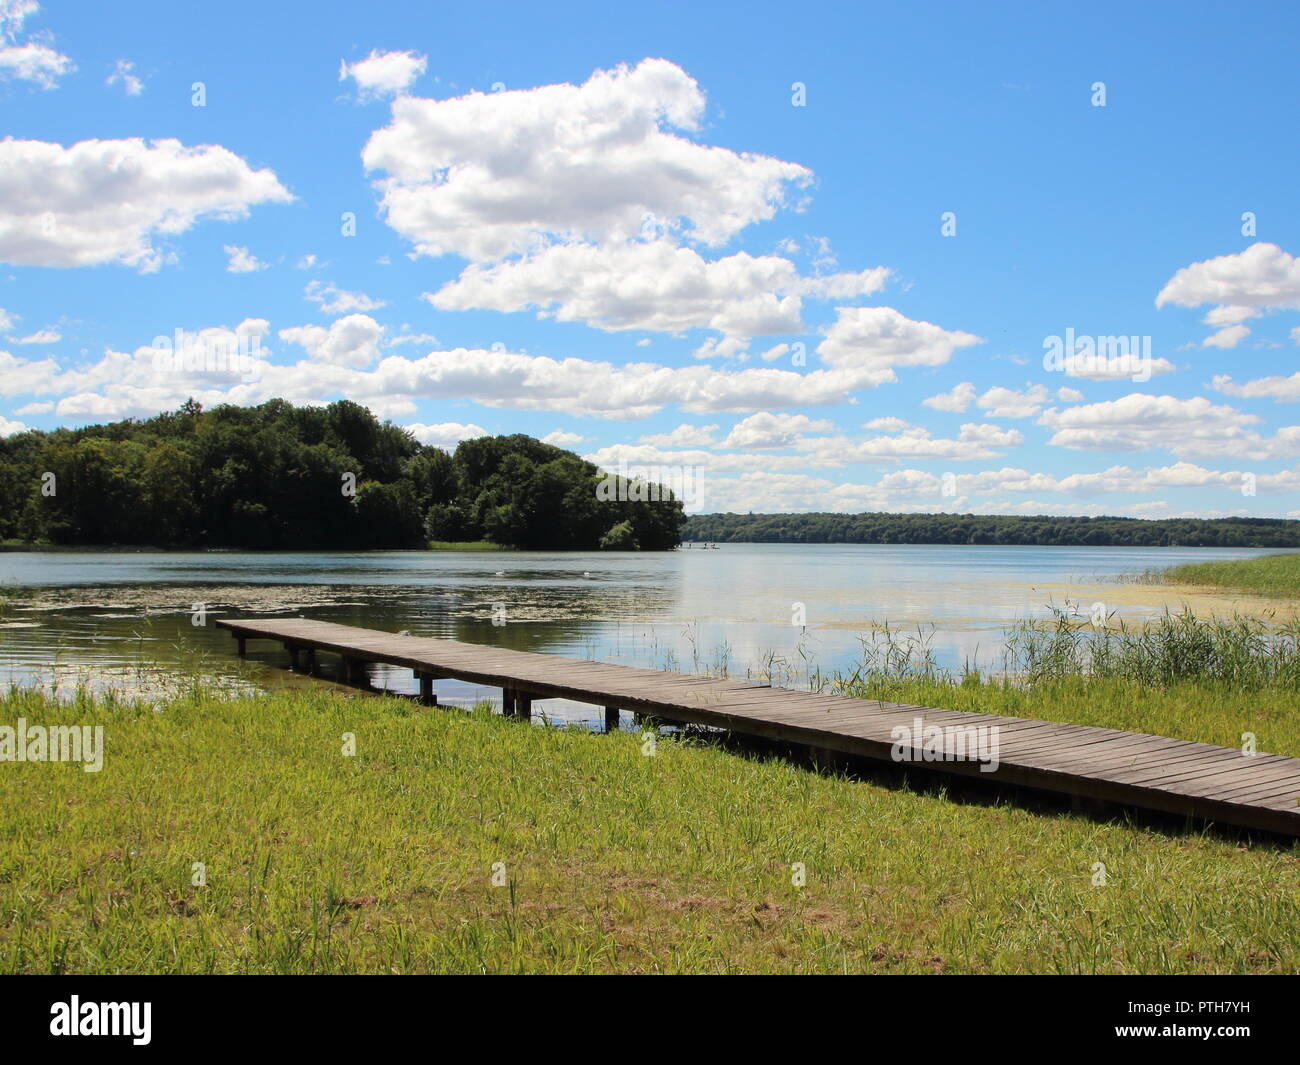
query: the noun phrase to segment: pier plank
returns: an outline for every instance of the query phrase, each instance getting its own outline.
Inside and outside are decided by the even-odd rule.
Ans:
[[[824,759],[846,754],[890,761],[894,727],[915,721],[949,730],[996,729],[998,766],[990,773],[973,758],[924,761],[922,737],[911,737],[909,767],[996,780],[1300,837],[1300,759],[1262,753],[1248,757],[1236,749],[1097,727],[990,715],[775,688],[732,679],[654,670],[298,618],[229,618],[215,623],[231,632],[242,657],[248,640],[263,639],[283,643],[296,669],[303,655],[314,665],[318,651],[341,655],[349,678],[364,677],[367,662],[411,668],[427,701],[432,699],[430,678],[450,678],[502,689],[504,711],[526,718],[534,701],[560,697],[604,708],[606,728],[617,728],[619,710],[672,723],[702,725],[806,745]],[[949,737],[944,750],[955,750]]]

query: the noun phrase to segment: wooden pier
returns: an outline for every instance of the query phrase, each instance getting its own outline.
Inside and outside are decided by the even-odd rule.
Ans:
[[[740,681],[637,668],[300,619],[218,619],[236,638],[241,656],[249,639],[277,640],[288,650],[291,667],[315,672],[318,651],[341,656],[345,678],[359,681],[367,663],[384,663],[413,670],[425,702],[435,703],[431,682],[444,677],[502,689],[504,713],[528,719],[534,699],[561,698],[604,707],[606,728],[617,728],[620,709],[669,723],[704,725],[808,748],[820,765],[833,766],[844,756],[854,756],[1067,794],[1080,804],[1114,803],[1300,837],[1300,759],[1102,728],[962,712],[774,688]],[[964,746],[982,728],[983,745]],[[997,759],[987,757],[990,740]]]

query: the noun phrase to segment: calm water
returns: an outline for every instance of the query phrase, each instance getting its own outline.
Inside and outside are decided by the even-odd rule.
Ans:
[[[146,694],[165,691],[194,666],[231,688],[331,683],[288,674],[278,645],[252,643],[247,664],[234,659],[232,638],[211,623],[222,616],[301,616],[645,667],[728,672],[798,686],[810,660],[825,670],[847,668],[859,659],[861,635],[875,622],[931,630],[931,646],[941,665],[958,666],[967,659],[997,665],[1006,629],[1020,619],[1047,617],[1052,604],[1102,602],[1125,617],[1147,617],[1178,600],[1161,591],[1114,583],[1116,576],[1183,562],[1248,557],[1270,552],[1228,549],[1161,549],[867,545],[724,545],[715,550],[685,549],[670,553],[457,553],[453,552],[285,553],[0,553],[0,681],[74,688],[79,684]],[[593,708],[556,700],[536,705],[555,721],[595,721]],[[408,693],[415,691],[408,672],[379,666],[370,677],[375,687]],[[446,703],[500,694],[441,681],[435,689]],[[196,603],[204,606],[206,625],[192,624]]]

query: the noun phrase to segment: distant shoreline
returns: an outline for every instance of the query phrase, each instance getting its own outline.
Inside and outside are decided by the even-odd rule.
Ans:
[[[682,541],[722,543],[887,544],[982,546],[1212,547],[1282,550],[1300,548],[1300,520],[1278,518],[1235,517],[1208,519],[1184,518],[1147,519],[1110,516],[994,515],[943,513],[863,513],[811,512],[805,513],[745,514],[725,513],[688,516],[681,530]]]

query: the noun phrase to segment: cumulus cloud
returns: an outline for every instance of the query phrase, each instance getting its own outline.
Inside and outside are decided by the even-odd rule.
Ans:
[[[557,429],[540,438],[545,443],[567,448],[586,439],[583,435],[566,430]]]
[[[910,423],[900,418],[887,416],[873,419],[863,424],[862,428],[883,432],[898,432],[907,428]]]
[[[1100,381],[1143,380],[1175,372],[1176,366],[1166,358],[1129,354],[1106,355],[1068,354],[1061,361],[1061,369],[1067,377]]]
[[[710,447],[717,444],[715,434],[720,427],[716,424],[701,426],[681,424],[668,433],[644,435],[639,439],[642,444],[661,447],[674,448]]]
[[[982,394],[977,401],[977,406],[991,417],[1020,418],[1030,417],[1038,413],[1049,397],[1048,389],[1041,385],[1031,385],[1020,391],[1000,386],[991,387]]]
[[[402,94],[427,70],[427,57],[408,51],[381,52],[373,49],[366,58],[350,64],[345,61],[340,61],[339,82],[351,78],[357,85],[359,97],[363,100],[372,100]]]
[[[256,272],[266,269],[268,264],[261,261],[244,246],[225,245],[224,250],[228,257],[227,272],[232,273],[243,273]]]
[[[304,348],[312,360],[336,366],[363,368],[373,364],[379,357],[379,345],[385,329],[372,318],[363,314],[352,314],[335,321],[327,328],[316,325],[307,325],[282,329],[278,334],[281,339]]]
[[[246,217],[254,204],[291,201],[292,197],[270,169],[252,170],[243,159],[221,146],[210,145],[188,148],[176,140],[86,140],[66,148],[56,143],[8,138],[0,142],[0,261],[17,265],[63,267],[118,263],[151,273],[172,257],[159,242],[184,232],[204,218],[227,220]]]
[[[604,243],[667,230],[705,245],[720,245],[751,223],[770,218],[786,199],[788,187],[805,185],[812,177],[805,167],[765,156],[700,144],[677,133],[699,131],[706,101],[697,83],[679,67],[663,59],[646,59],[635,66],[596,71],[583,85],[564,84],[439,100],[403,97],[394,101],[390,125],[373,133],[362,154],[367,170],[376,174],[385,220],[423,255],[458,254],[473,261],[495,260],[555,241]]]
[[[948,391],[927,398],[921,401],[923,405],[937,410],[955,413],[965,412],[976,398],[977,390],[973,384],[968,382],[961,382]]]
[[[1215,304],[1203,321],[1217,330],[1204,344],[1224,348],[1234,348],[1251,330],[1243,322],[1272,309],[1300,310],[1300,261],[1272,243],[1259,242],[1240,252],[1204,260],[1178,270],[1157,295],[1156,307],[1168,304],[1188,307]]]
[[[0,79],[29,81],[43,89],[55,89],[59,78],[76,69],[71,59],[48,45],[48,33],[41,40],[31,39],[19,44],[26,19],[40,10],[35,0],[0,0]]]
[[[607,331],[638,330],[677,332],[693,328],[706,328],[740,338],[801,332],[802,298],[844,298],[869,295],[883,287],[890,273],[884,268],[815,277],[801,277],[791,260],[772,255],[755,257],[743,252],[711,261],[664,238],[650,241],[599,245],[584,243],[551,245],[522,258],[468,267],[459,278],[423,298],[442,310],[488,309],[505,312],[534,309],[539,316],[578,322]]]
[[[384,327],[361,313],[335,321],[328,329],[311,324],[280,331],[281,340],[304,347],[309,358],[288,367],[260,361],[255,378],[234,386],[215,382],[205,390],[128,371],[120,361],[131,357],[109,352],[90,376],[63,370],[52,361],[24,361],[6,353],[0,360],[0,377],[7,394],[63,394],[75,388],[99,389],[76,400],[61,400],[59,414],[86,413],[123,418],[172,408],[192,394],[204,404],[227,402],[247,405],[278,396],[297,402],[317,402],[340,394],[386,414],[412,413],[417,399],[469,399],[490,407],[551,411],[624,420],[642,419],[672,405],[692,414],[785,410],[847,403],[856,391],[878,382],[876,371],[829,369],[802,373],[774,368],[723,370],[700,364],[680,368],[643,361],[619,366],[605,361],[537,356],[503,350],[466,349],[434,350],[410,360],[391,353],[375,363],[383,343]]]
[[[1038,423],[1054,430],[1050,444],[1077,450],[1107,450],[1130,451],[1164,449],[1180,456],[1231,456],[1258,460],[1300,454],[1300,426],[1283,427],[1270,439],[1251,428],[1261,420],[1227,405],[1215,405],[1203,397],[1181,399],[1168,395],[1133,393],[1120,399],[1044,412]]]
[[[1230,375],[1216,375],[1213,379],[1211,387],[1222,393],[1240,398],[1259,398],[1272,399],[1278,402],[1300,401],[1300,372],[1287,376],[1271,376],[1237,384]]]
[[[892,367],[937,366],[947,362],[955,350],[982,342],[978,336],[962,331],[950,331],[927,322],[910,320],[890,307],[838,307],[836,321],[825,329],[825,338],[816,349],[824,361],[834,368],[864,370],[878,373],[882,381],[896,380]]]
[[[992,386],[979,395],[974,385],[963,381],[947,392],[938,394],[922,400],[922,405],[938,410],[956,413],[965,412],[973,403],[990,417],[1021,418],[1030,417],[1038,413],[1049,398],[1049,390],[1040,384],[1027,385],[1023,391],[1000,386]],[[1072,393],[1077,399],[1083,397],[1072,389],[1062,389],[1061,392]]]
[[[315,280],[308,283],[304,290],[304,297],[309,301],[318,304],[322,312],[330,315],[377,310],[387,305],[385,301],[372,299],[363,293],[344,290],[333,284]]]
[[[808,432],[823,432],[833,429],[833,423],[825,420],[814,420],[802,414],[759,412],[744,419],[735,425],[722,443],[722,447],[756,449],[790,447]]]
[[[433,424],[413,423],[402,427],[412,433],[420,443],[450,451],[455,449],[456,445],[463,440],[476,438],[489,435],[485,429],[475,424],[464,424],[451,422]]]
[[[707,470],[709,510],[779,512],[887,510],[897,512],[954,512],[1022,514],[1130,514],[1136,516],[1223,516],[1240,510],[1176,510],[1163,500],[1144,500],[1130,504],[1089,502],[1095,496],[1112,493],[1136,495],[1208,487],[1239,497],[1244,475],[1241,471],[1216,471],[1182,462],[1170,466],[1137,468],[1118,466],[1096,473],[1061,477],[1010,467],[950,475],[956,497],[944,495],[945,478],[937,473],[911,468],[897,469],[868,482],[841,482],[788,469],[740,468],[733,477],[718,469]],[[1257,476],[1256,483],[1260,495],[1300,491],[1300,466],[1277,474]],[[658,457],[659,463],[672,462],[672,458]]]

